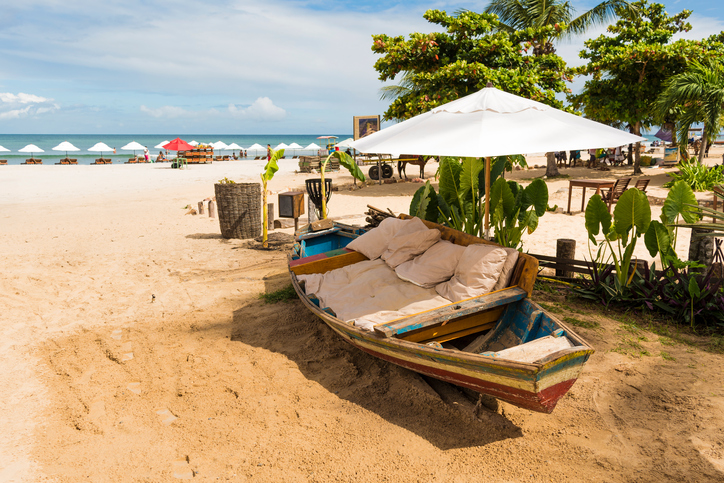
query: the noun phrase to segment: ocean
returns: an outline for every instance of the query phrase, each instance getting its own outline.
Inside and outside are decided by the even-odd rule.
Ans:
[[[0,145],[11,152],[0,152],[0,159],[6,159],[9,165],[18,165],[31,157],[31,153],[21,153],[17,151],[29,144],[33,144],[45,151],[41,153],[32,153],[32,157],[42,159],[44,165],[54,164],[67,156],[65,152],[54,151],[51,149],[66,140],[81,150],[68,152],[68,157],[77,159],[79,164],[89,165],[97,158],[101,158],[101,153],[86,151],[100,141],[116,149],[116,154],[103,152],[103,157],[112,159],[114,164],[124,163],[134,152],[119,149],[133,140],[148,148],[154,160],[160,150],[154,147],[164,141],[170,141],[176,137],[167,135],[106,135],[102,134],[82,135],[48,135],[26,134],[18,135],[0,134]],[[245,148],[257,143],[263,146],[270,144],[272,148],[281,143],[289,144],[294,143],[304,147],[312,143],[325,147],[327,143],[322,139],[317,139],[319,135],[207,135],[184,135],[179,137],[188,142],[193,140],[206,144],[221,141],[227,144],[235,143]],[[288,151],[284,154],[311,155],[317,152],[301,150]],[[352,134],[328,134],[338,136],[339,142],[352,136]],[[247,152],[249,156],[267,154],[263,151],[256,153]],[[231,154],[230,150],[222,150],[219,154]],[[139,150],[135,154],[143,154]]]

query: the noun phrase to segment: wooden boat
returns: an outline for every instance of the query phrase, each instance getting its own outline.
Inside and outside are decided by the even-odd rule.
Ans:
[[[318,306],[318,300],[307,296],[298,276],[303,274],[322,273],[366,260],[364,255],[345,248],[343,244],[331,250],[314,253],[313,245],[307,243],[305,251],[289,258],[289,266],[292,283],[304,305],[349,343],[372,355],[422,374],[498,398],[520,407],[549,414],[574,383],[594,349],[566,325],[529,300],[537,274],[538,260],[526,254],[520,254],[509,286],[505,289],[376,325],[372,331],[362,329],[337,318],[330,309]],[[426,221],[427,227],[439,229],[443,238],[461,246],[491,242]],[[567,338],[567,348],[550,350],[549,342]],[[340,230],[327,236],[346,238],[351,235]],[[328,242],[315,245],[322,251],[332,243]],[[309,240],[302,234],[300,244]]]

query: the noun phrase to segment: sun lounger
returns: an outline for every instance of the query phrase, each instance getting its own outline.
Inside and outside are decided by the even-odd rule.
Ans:
[[[255,160],[259,160],[260,158],[260,156],[257,156],[253,159]]]
[[[23,163],[20,164],[29,165],[35,165],[39,164],[42,165],[42,159],[33,158],[29,158]]]
[[[112,159],[110,158],[98,158],[92,163],[90,164],[94,165],[107,164],[112,164]]]
[[[129,160],[124,164],[130,164],[137,163],[139,162],[139,158],[135,157],[127,159]]]
[[[5,165],[9,164],[7,162],[7,160],[0,160],[0,165]]]
[[[607,191],[602,193],[602,199],[607,203],[615,203],[627,188],[632,178],[619,178],[614,184],[614,186]]]
[[[640,179],[636,181],[635,187],[645,193],[648,185],[650,181],[650,179],[646,178],[648,179]]]

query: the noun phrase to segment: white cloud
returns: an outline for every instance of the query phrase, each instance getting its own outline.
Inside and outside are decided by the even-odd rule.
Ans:
[[[0,120],[14,119],[52,112],[61,107],[51,99],[31,94],[21,93],[15,94],[7,92],[0,94]]]
[[[189,112],[182,108],[174,106],[163,106],[155,109],[149,108],[145,105],[141,105],[140,108],[141,111],[148,114],[153,117],[158,118],[168,118],[166,119],[178,118],[189,114]]]
[[[240,108],[233,104],[229,104],[228,109],[232,116],[260,121],[279,121],[285,119],[287,116],[287,112],[282,108],[275,105],[269,97],[259,97],[249,106],[245,108]]]

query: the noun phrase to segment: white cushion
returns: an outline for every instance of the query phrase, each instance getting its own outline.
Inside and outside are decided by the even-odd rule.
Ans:
[[[375,260],[381,256],[387,248],[390,241],[400,229],[412,220],[404,220],[397,218],[391,217],[383,220],[378,227],[374,228],[353,240],[346,247],[361,253],[371,260]]]
[[[503,248],[492,245],[475,244],[466,247],[459,262],[454,275],[448,282],[444,282],[436,286],[436,291],[442,296],[453,302],[479,296],[491,291],[497,282],[508,255]]]
[[[407,261],[397,266],[395,270],[398,276],[403,280],[405,280],[424,288],[430,288],[442,282],[449,280],[454,274],[459,261],[462,255],[465,250],[464,246],[457,245],[445,240],[441,240],[415,259]]]
[[[497,291],[505,288],[509,285],[514,272],[515,267],[519,257],[519,253],[518,250],[511,248],[503,247],[507,254],[507,258],[502,268],[502,271],[496,284],[491,291]]]
[[[429,248],[440,240],[441,234],[439,230],[435,229],[428,229],[426,225],[418,218],[412,218],[409,224],[402,226],[390,241],[386,250],[380,257],[393,269],[402,263],[412,259],[423,253]]]

